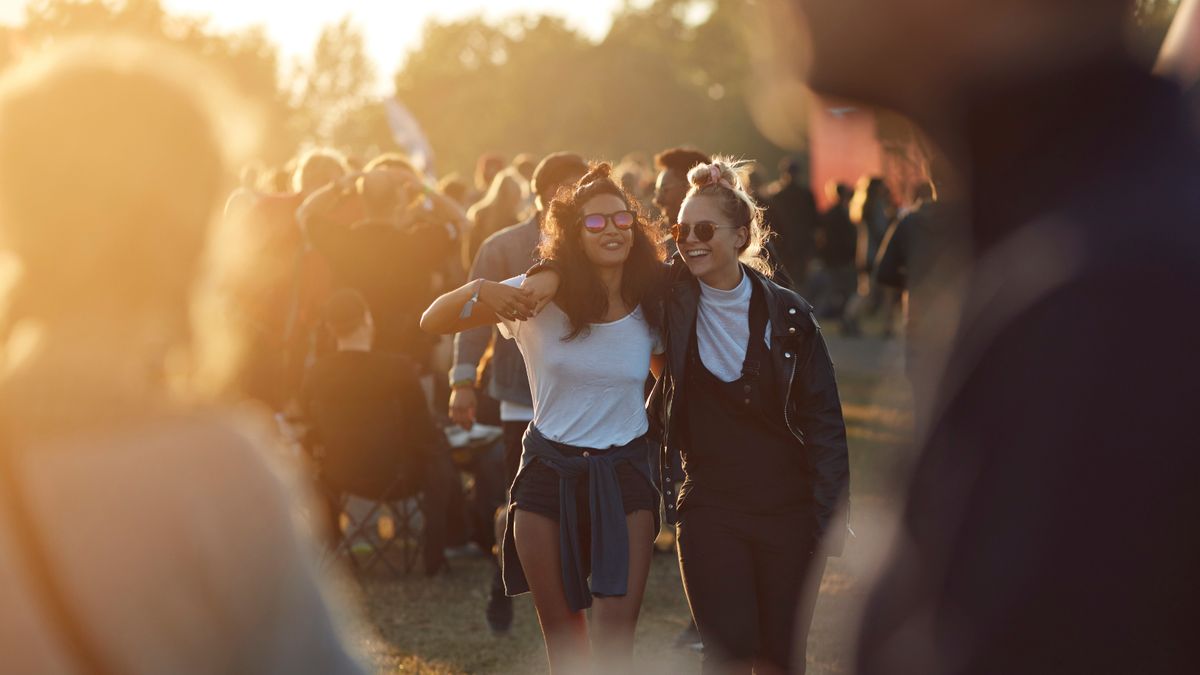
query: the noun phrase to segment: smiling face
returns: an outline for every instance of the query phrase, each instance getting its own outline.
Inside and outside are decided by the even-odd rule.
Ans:
[[[739,249],[746,244],[748,235],[747,228],[731,221],[721,208],[719,198],[708,195],[694,195],[685,199],[681,208],[679,223],[690,226],[688,237],[677,245],[684,260],[692,274],[711,286],[720,287],[726,285],[721,280],[741,278],[738,269]],[[706,242],[701,242],[696,233],[696,226],[707,223],[715,226],[712,238]]]
[[[583,251],[591,263],[598,267],[613,267],[623,265],[630,253],[633,242],[633,229],[619,230],[609,218],[603,230],[597,233],[585,229],[581,219],[578,228]],[[584,202],[581,211],[583,217],[594,214],[602,214],[606,215],[628,210],[628,207],[620,197],[612,194],[600,194]]]

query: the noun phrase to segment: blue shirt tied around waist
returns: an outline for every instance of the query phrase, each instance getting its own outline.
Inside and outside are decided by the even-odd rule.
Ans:
[[[625,511],[615,466],[620,462],[630,462],[653,487],[648,460],[645,436],[640,436],[624,445],[602,450],[579,448],[553,443],[531,424],[524,435],[521,465],[513,485],[519,481],[526,468],[535,460],[543,463],[559,475],[559,511],[561,568],[567,604],[573,612],[591,607],[593,596],[622,596],[627,593],[629,568],[629,542]],[[502,546],[503,577],[507,595],[514,596],[530,590],[517,554],[513,536],[515,510],[510,503]],[[584,475],[588,477],[591,530],[591,584],[584,576],[580,550],[576,488],[577,480]],[[659,526],[657,508],[654,513],[656,533]]]

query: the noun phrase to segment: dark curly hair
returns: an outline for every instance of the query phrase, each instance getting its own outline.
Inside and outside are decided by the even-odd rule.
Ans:
[[[661,314],[657,294],[663,269],[664,250],[651,234],[653,225],[648,221],[638,202],[611,178],[612,165],[605,163],[592,163],[588,172],[575,185],[563,186],[550,204],[543,227],[544,237],[539,249],[540,256],[556,261],[561,280],[555,301],[570,320],[570,331],[563,339],[568,341],[587,333],[591,323],[600,322],[608,311],[608,299],[606,291],[581,243],[583,205],[595,196],[606,194],[617,196],[635,216],[631,251],[624,264],[621,285],[621,297],[629,307],[642,306],[643,315],[651,326],[659,327]]]

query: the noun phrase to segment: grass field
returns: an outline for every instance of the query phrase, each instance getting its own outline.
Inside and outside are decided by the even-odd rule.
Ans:
[[[902,464],[910,434],[911,420],[908,390],[898,373],[895,344],[829,339],[838,372],[850,442],[853,502],[851,525],[857,536],[849,541],[843,557],[831,559],[823,580],[809,643],[809,673],[820,675],[851,672],[851,646],[854,623],[866,594],[866,581],[887,544],[895,500],[888,495]],[[480,558],[454,559],[450,574],[430,580],[418,574],[399,579],[377,576],[346,584],[368,623],[357,630],[361,646],[375,667],[387,673],[545,673],[546,669],[541,639],[531,601],[527,595],[515,600],[516,616],[511,634],[499,638],[490,634],[483,616],[491,574],[490,562]],[[690,620],[674,555],[656,554],[638,628],[634,659],[640,673],[686,673],[698,671],[698,654],[671,648],[672,640]]]

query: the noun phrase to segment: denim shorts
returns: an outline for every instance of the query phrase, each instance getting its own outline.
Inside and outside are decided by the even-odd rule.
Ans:
[[[512,488],[511,502],[518,509],[543,515],[558,522],[560,514],[559,474],[540,461],[534,460],[519,476]],[[657,491],[637,468],[629,462],[617,462],[615,469],[621,491],[624,510],[626,514],[644,509],[657,514],[659,501]],[[590,522],[588,479],[586,475],[579,478],[575,489],[577,510],[580,524],[585,525]]]

